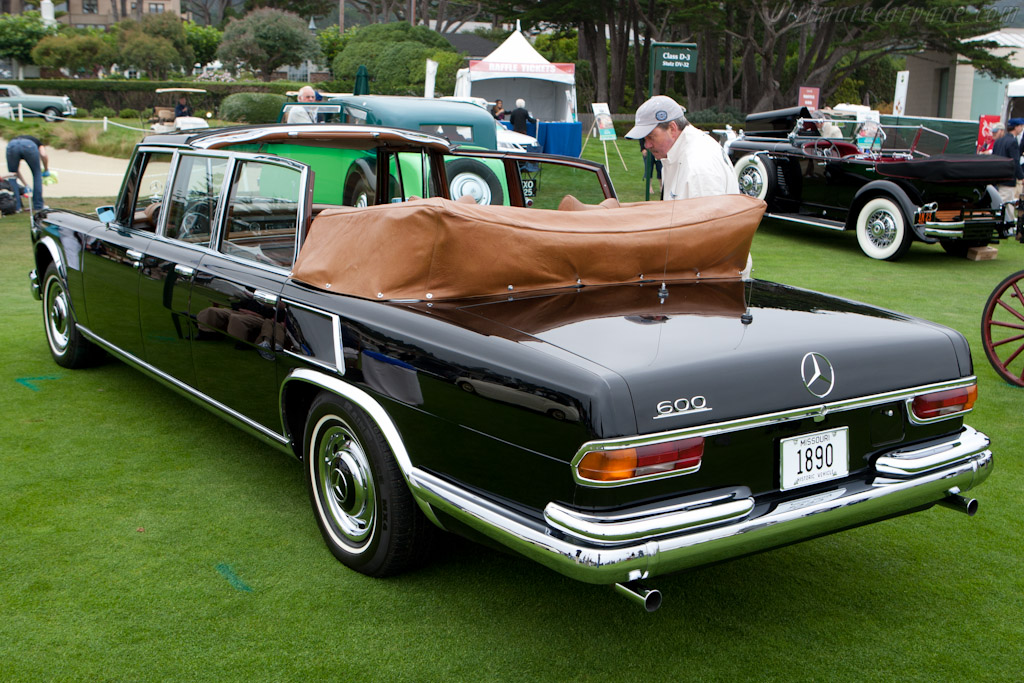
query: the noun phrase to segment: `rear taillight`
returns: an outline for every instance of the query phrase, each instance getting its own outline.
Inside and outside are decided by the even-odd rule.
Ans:
[[[576,466],[580,479],[598,482],[622,482],[632,479],[667,473],[685,473],[694,472],[699,469],[703,452],[704,440],[701,436],[687,439],[634,447],[587,452]]]
[[[912,402],[912,408],[914,416],[922,420],[927,420],[939,418],[971,410],[977,399],[977,384],[968,386],[920,395],[914,398]]]

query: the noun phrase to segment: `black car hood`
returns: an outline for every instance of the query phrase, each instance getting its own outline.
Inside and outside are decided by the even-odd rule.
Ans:
[[[968,346],[959,333],[926,321],[813,292],[760,281],[714,283],[599,287],[462,306],[461,311],[475,316],[488,334],[497,334],[561,355],[568,353],[620,375],[629,386],[639,434],[808,406],[958,378],[972,373]],[[834,387],[823,397],[814,396],[803,383],[801,368],[806,353],[822,354],[834,367]],[[665,403],[686,398],[677,406],[702,406],[704,410],[673,411],[664,417]]]

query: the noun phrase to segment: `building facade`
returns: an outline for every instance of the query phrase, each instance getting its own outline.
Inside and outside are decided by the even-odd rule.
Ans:
[[[125,18],[141,19],[145,14],[156,14],[170,12],[181,16],[181,0],[68,0],[54,3],[55,12],[66,14],[57,18],[59,22],[80,28],[109,26]],[[18,14],[26,9],[23,0],[0,0],[0,9],[3,13]],[[35,9],[34,5],[27,9]]]

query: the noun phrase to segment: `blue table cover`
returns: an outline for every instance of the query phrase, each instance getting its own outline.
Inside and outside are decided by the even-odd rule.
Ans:
[[[578,122],[545,122],[527,123],[527,133],[537,139],[543,153],[580,157],[582,146],[582,124]],[[504,126],[511,130],[511,123],[507,121],[500,121]]]

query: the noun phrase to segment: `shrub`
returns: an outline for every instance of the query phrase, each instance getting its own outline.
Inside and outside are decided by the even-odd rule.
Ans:
[[[95,119],[100,119],[104,117],[111,118],[116,117],[117,113],[114,109],[104,106],[100,106],[91,110],[90,115]]]
[[[285,96],[272,93],[259,93],[245,92],[229,95],[223,100],[219,112],[219,119],[237,122],[258,123],[272,123],[277,121],[281,108],[286,100]]]
[[[139,118],[140,114],[138,110],[130,108],[125,108],[120,110],[118,117],[126,119],[134,119]]]

